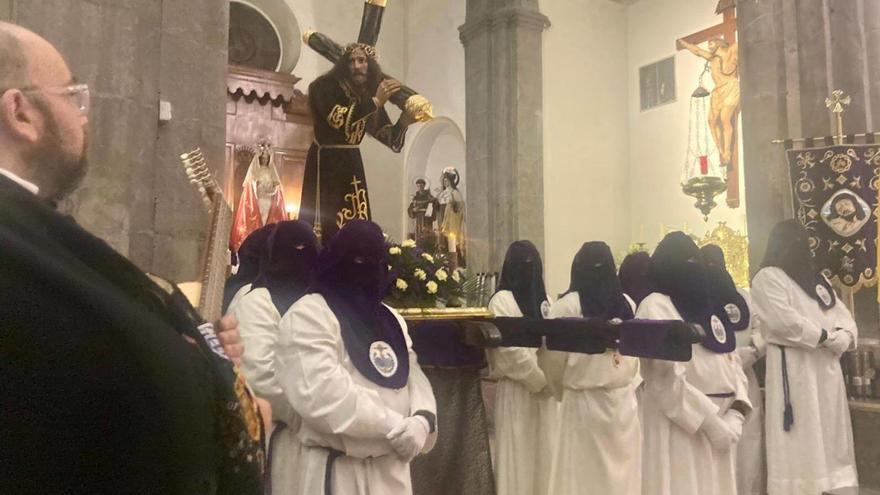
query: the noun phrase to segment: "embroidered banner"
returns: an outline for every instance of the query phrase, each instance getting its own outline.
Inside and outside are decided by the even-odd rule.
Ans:
[[[815,148],[787,150],[786,154],[792,183],[794,210],[797,218],[808,232],[810,245],[817,264],[828,277],[856,290],[874,285],[876,281],[877,251],[877,225],[875,213],[877,206],[878,171],[880,171],[880,145],[838,145]]]

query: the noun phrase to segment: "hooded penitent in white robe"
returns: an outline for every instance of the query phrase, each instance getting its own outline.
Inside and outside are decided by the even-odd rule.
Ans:
[[[321,294],[309,294],[297,301],[281,319],[279,341],[275,352],[278,364],[276,377],[292,407],[302,420],[298,435],[302,449],[296,464],[291,467],[290,479],[296,480],[296,493],[303,495],[325,495],[325,473],[331,449],[345,454],[333,460],[330,475],[330,487],[334,495],[408,495],[412,493],[409,464],[395,453],[386,435],[405,418],[420,410],[436,415],[436,404],[430,384],[420,368],[403,320],[395,310],[389,308],[402,328],[409,353],[409,372],[407,385],[399,390],[381,387],[364,377],[353,364],[344,344],[339,322]],[[433,448],[437,435],[436,431],[428,436],[423,453]]]
[[[272,406],[273,426],[269,444],[269,463],[272,494],[294,495],[299,493],[296,489],[296,480],[292,476],[292,466],[296,465],[301,447],[297,439],[297,435],[300,425],[300,419],[285,396],[276,377],[278,366],[275,353],[278,337],[281,317],[272,300],[269,290],[264,287],[251,290],[251,283],[241,290],[249,289],[244,295],[230,304],[229,313],[234,315],[238,321],[241,340],[245,350],[240,367],[241,372],[256,395],[268,401]]]
[[[826,490],[857,485],[857,475],[854,457],[852,429],[845,386],[838,356],[819,344],[822,328],[831,333],[836,327],[851,334],[854,348],[858,333],[850,313],[840,300],[829,311],[823,311],[816,300],[808,295],[779,267],[767,267],[760,270],[753,280],[751,293],[753,306],[759,314],[760,328],[767,343],[766,390],[766,429],[768,476],[768,494],[773,495],[817,495]],[[781,346],[785,347],[790,393],[794,421],[787,433],[783,427],[784,406]]]
[[[766,354],[766,342],[758,330],[758,316],[752,304],[749,292],[745,289],[737,289],[750,309],[751,320],[749,328],[735,333],[737,345],[736,351],[740,358],[749,386],[749,398],[752,404],[752,412],[743,426],[742,436],[737,446],[737,487],[739,495],[766,495],[766,461],[764,435],[764,411],[762,394],[754,367],[755,362]]]
[[[647,495],[736,495],[735,461],[736,457],[736,445],[723,451],[713,448],[707,436],[700,428],[710,415],[723,415],[735,400],[749,405],[747,382],[738,357],[735,352],[724,354],[712,352],[700,344],[693,344],[693,358],[686,363],[641,359],[642,384],[639,391],[643,437],[642,456],[642,494]],[[655,292],[646,297],[638,307],[636,318],[659,320],[683,320],[669,296]],[[729,398],[711,398],[706,394],[734,394]]]
[[[497,495],[543,495],[548,493],[554,440],[556,436],[558,417],[558,402],[549,392],[545,375],[538,363],[538,349],[509,347],[487,350],[491,378],[497,379],[494,412],[496,446],[495,473]],[[512,291],[502,290],[495,294],[489,304],[489,308],[497,317],[523,317]]]
[[[556,495],[603,494],[624,495],[639,495],[641,491],[641,433],[635,389],[639,380],[639,360],[610,350],[603,354],[593,355],[555,351],[548,352],[548,360],[560,361],[551,367],[563,369],[561,380],[562,397],[559,433],[554,456],[549,493]],[[582,317],[579,293],[571,292],[555,302],[551,309],[551,318]],[[627,297],[634,310],[635,304]]]

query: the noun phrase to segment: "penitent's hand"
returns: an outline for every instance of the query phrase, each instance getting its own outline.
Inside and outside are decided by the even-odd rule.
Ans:
[[[401,83],[393,79],[384,79],[379,85],[376,92],[375,100],[378,107],[382,107],[388,101],[390,97],[401,89]]]
[[[393,448],[402,459],[409,462],[418,455],[424,447],[428,437],[430,428],[426,419],[420,416],[411,416],[405,418],[386,435]]]
[[[232,315],[226,315],[215,325],[217,336],[224,350],[229,358],[236,366],[240,366],[242,357],[244,353],[244,349],[238,328],[238,320]]]

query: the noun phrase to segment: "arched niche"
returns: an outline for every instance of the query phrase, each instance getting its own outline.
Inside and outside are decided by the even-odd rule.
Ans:
[[[271,25],[279,40],[281,51],[281,57],[275,70],[288,74],[292,73],[300,57],[302,45],[301,37],[302,33],[297,19],[294,13],[284,0],[231,0],[231,3],[237,3],[245,5],[259,12]]]
[[[420,178],[428,179],[432,193],[437,194],[441,188],[441,173],[447,166],[453,166],[460,172],[461,180],[458,188],[466,198],[467,194],[466,171],[466,151],[464,135],[458,125],[451,119],[444,117],[438,117],[418,128],[415,134],[411,139],[405,162],[404,206],[403,210],[405,230],[406,235],[411,229],[411,223],[406,214],[406,208],[415,190],[415,179]]]

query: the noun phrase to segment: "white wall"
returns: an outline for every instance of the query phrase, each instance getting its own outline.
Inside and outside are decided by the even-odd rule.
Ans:
[[[404,152],[406,156],[406,173],[401,175],[403,195],[400,199],[399,213],[404,234],[408,231],[409,220],[406,216],[406,208],[414,189],[413,182],[416,177],[425,176],[430,180],[432,190],[441,187],[440,173],[446,166],[456,166],[462,178],[459,188],[464,194],[468,194],[464,180],[466,173],[464,137],[465,129],[465,69],[464,48],[459,39],[458,27],[465,23],[465,0],[404,0],[406,7],[406,83],[430,99],[433,105],[436,122],[429,124],[443,129],[439,136],[432,132],[425,132],[425,124],[417,124],[411,127]],[[422,149],[426,143],[416,143],[424,137],[432,144],[428,153]]]
[[[627,96],[627,7],[607,0],[544,0],[541,9],[553,25],[545,32],[543,49],[544,119],[545,265],[548,293],[554,296],[568,288],[571,259],[584,241],[605,240],[615,252],[625,249],[629,239],[628,133]]]
[[[710,214],[708,224],[703,221],[702,215],[693,205],[694,199],[683,194],[679,185],[687,148],[690,95],[697,86],[705,61],[686,51],[675,52],[675,40],[719,23],[722,18],[714,13],[714,2],[699,2],[675,0],[643,0],[628,7],[628,66],[629,164],[629,190],[631,209],[627,242],[639,242],[640,226],[644,226],[644,240],[652,249],[660,239],[661,224],[680,229],[686,224],[690,232],[701,237],[721,221],[726,221],[729,226],[744,233],[746,224],[743,164],[740,159],[740,207],[732,210],[726,206],[726,192],[716,197],[717,206]],[[676,102],[641,112],[638,72],[640,67],[674,55],[676,67]],[[707,90],[713,89],[711,78],[707,73],[705,80]]]

